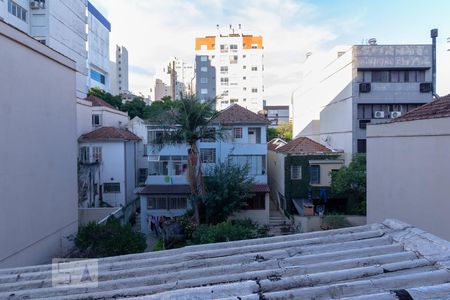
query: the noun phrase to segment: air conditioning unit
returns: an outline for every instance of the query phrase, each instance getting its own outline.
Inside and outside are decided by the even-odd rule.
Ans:
[[[390,118],[396,118],[401,116],[401,112],[399,111],[393,111],[391,112],[390,113]]]
[[[371,84],[369,83],[360,83],[359,85],[359,89],[360,93],[369,93],[371,90]]]
[[[374,114],[374,118],[377,119],[381,119],[385,118],[385,112],[383,111],[375,111]]]
[[[423,93],[428,93],[432,91],[432,83],[428,82],[424,83],[420,83],[420,92]]]
[[[40,9],[40,2],[38,1],[31,1],[30,4],[30,8],[33,9]]]

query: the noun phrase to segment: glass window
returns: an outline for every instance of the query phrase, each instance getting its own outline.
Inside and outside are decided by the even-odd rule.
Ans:
[[[206,89],[201,89],[201,94],[203,94],[203,95],[208,93],[208,90]]]
[[[230,49],[235,50],[237,50],[238,49],[238,45],[236,44],[231,44],[230,47]]]
[[[257,71],[258,68],[256,66],[252,66],[251,71]]]
[[[238,60],[238,56],[237,55],[233,55],[229,57],[230,63],[231,64],[237,64]]]
[[[228,72],[228,66],[221,66],[220,69],[221,72]]]
[[[81,163],[88,163],[90,160],[90,151],[89,147],[85,146],[81,147],[80,148],[79,155],[79,159]]]
[[[208,60],[208,56],[203,55],[203,56],[200,57],[200,59],[202,62],[206,62]]]
[[[21,20],[25,22],[27,22],[27,10],[15,2],[11,0],[8,0],[8,12]]]
[[[101,115],[97,114],[93,114],[92,117],[92,126],[101,126],[102,124],[101,119]]]
[[[103,187],[104,193],[120,193],[120,183],[118,182],[113,182],[111,183],[104,183]]]
[[[357,142],[357,152],[360,153],[366,153],[366,139],[358,139]]]
[[[320,166],[318,165],[311,165],[310,168],[310,183],[313,184],[320,184]]]
[[[425,80],[425,72],[424,70],[420,70],[418,71],[417,72],[417,82],[424,82]]]
[[[220,45],[220,52],[223,53],[227,53],[228,51],[228,45],[224,44]]]
[[[200,83],[204,84],[208,83],[208,79],[205,77],[201,77],[200,79]]]
[[[238,127],[239,128],[234,128],[233,130],[234,134],[234,138],[237,139],[241,139],[242,137],[242,128]]]
[[[252,93],[257,93],[258,91],[258,89],[256,88],[252,88]]]
[[[224,77],[219,81],[221,81],[221,85],[229,85],[229,78],[228,77]]]
[[[252,176],[265,175],[266,173],[266,156],[262,155],[230,155],[229,158],[229,162],[238,166],[247,166],[248,168],[249,175]]]
[[[200,151],[201,162],[204,163],[215,163],[216,161],[216,149],[214,148],[201,148]]]
[[[92,149],[93,155],[93,160],[96,162],[101,162],[102,160],[102,147],[98,146],[94,146]]]
[[[255,196],[247,201],[247,205],[245,209],[248,210],[264,210],[265,208],[265,194],[263,193],[257,193]]]
[[[389,82],[389,71],[372,71],[372,82]]]
[[[94,70],[90,70],[90,75],[91,79],[92,79],[102,84],[105,84],[106,80],[105,75],[102,74]]]
[[[207,72],[207,67],[201,67],[201,72]]]
[[[302,167],[300,166],[293,166],[295,165],[291,166],[291,179],[294,180],[298,180],[302,179]]]

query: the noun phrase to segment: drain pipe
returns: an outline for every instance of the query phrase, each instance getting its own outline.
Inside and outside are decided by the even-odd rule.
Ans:
[[[439,99],[439,97],[436,92],[436,39],[438,36],[438,29],[432,29],[430,33],[432,40],[432,95],[437,99]]]

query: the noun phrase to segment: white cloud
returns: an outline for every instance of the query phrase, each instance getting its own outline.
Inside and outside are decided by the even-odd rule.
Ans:
[[[195,1],[175,0],[158,1],[154,0],[135,0],[131,1],[111,0],[93,0],[94,5],[97,5],[112,23],[111,48],[116,44],[124,45],[129,50],[129,64],[136,67],[137,72],[130,70],[130,87],[133,92],[149,94],[151,75],[154,70],[173,55],[194,62],[195,37],[214,34],[216,29],[216,24],[223,26],[242,24],[244,32],[263,36],[265,47],[265,96],[269,103],[288,103],[292,91],[297,87],[299,75],[298,71],[307,51],[318,51],[325,43],[336,39],[333,27],[310,25],[309,19],[318,14],[315,6],[292,0],[251,0],[245,1],[199,0]],[[349,27],[348,20],[339,27]],[[142,71],[148,69],[148,73]]]

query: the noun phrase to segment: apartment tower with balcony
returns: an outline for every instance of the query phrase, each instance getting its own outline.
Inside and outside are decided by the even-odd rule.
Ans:
[[[202,100],[212,99],[216,99],[216,106],[217,110],[222,110],[233,104],[238,104],[256,113],[263,109],[264,90],[263,75],[264,68],[263,57],[263,37],[243,33],[240,24],[238,30],[230,26],[226,33],[218,29],[217,34],[209,36],[196,38],[195,44],[196,56],[196,93],[198,98]]]

